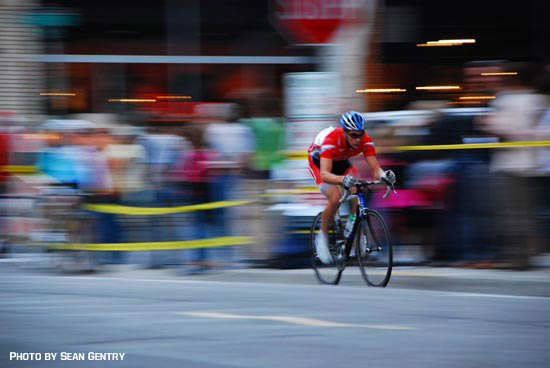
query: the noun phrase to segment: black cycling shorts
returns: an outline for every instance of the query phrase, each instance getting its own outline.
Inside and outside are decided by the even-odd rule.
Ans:
[[[352,166],[349,160],[343,160],[341,161],[334,161],[332,162],[332,166],[331,173],[337,175],[344,175],[348,169],[350,169]],[[317,158],[312,158],[312,161],[315,166],[320,169],[320,160]]]

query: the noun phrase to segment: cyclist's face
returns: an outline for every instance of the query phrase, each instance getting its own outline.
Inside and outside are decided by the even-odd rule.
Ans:
[[[364,131],[352,131],[348,132],[345,132],[346,140],[349,146],[350,146],[354,149],[358,149],[361,144],[364,133]]]

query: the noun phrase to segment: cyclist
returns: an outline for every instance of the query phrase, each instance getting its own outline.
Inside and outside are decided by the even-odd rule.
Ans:
[[[340,122],[341,127],[329,127],[318,133],[308,150],[309,169],[322,193],[327,197],[328,203],[322,215],[321,231],[315,242],[317,255],[323,264],[329,264],[333,261],[328,246],[328,228],[340,205],[340,192],[337,185],[342,185],[347,189],[352,188],[358,180],[353,176],[358,174],[348,159],[362,153],[376,180],[380,179],[390,184],[395,183],[395,175],[391,170],[383,171],[376,158],[374,141],[365,133],[365,122],[363,116],[359,113],[352,110],[341,115]]]

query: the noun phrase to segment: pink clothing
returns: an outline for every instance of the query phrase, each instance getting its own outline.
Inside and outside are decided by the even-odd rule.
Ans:
[[[212,151],[200,150],[193,150],[185,154],[173,175],[184,182],[197,183],[204,183],[209,181],[210,167],[210,163],[216,158],[216,153]]]

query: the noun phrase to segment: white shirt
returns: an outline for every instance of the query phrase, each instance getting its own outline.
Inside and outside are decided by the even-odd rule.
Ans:
[[[231,161],[235,164],[241,163],[244,156],[253,153],[255,148],[255,141],[254,134],[251,128],[241,123],[210,123],[204,133],[204,139],[206,144],[221,154],[223,159]]]
[[[534,140],[533,131],[545,101],[544,96],[536,94],[529,90],[519,90],[517,91],[509,91],[499,94],[493,102],[494,112],[488,116],[486,121],[488,130],[502,138],[503,141],[530,141]],[[530,175],[534,173],[537,165],[536,152],[532,147],[516,147],[512,148],[498,148],[494,150],[490,168],[492,172],[504,172],[516,175]]]

